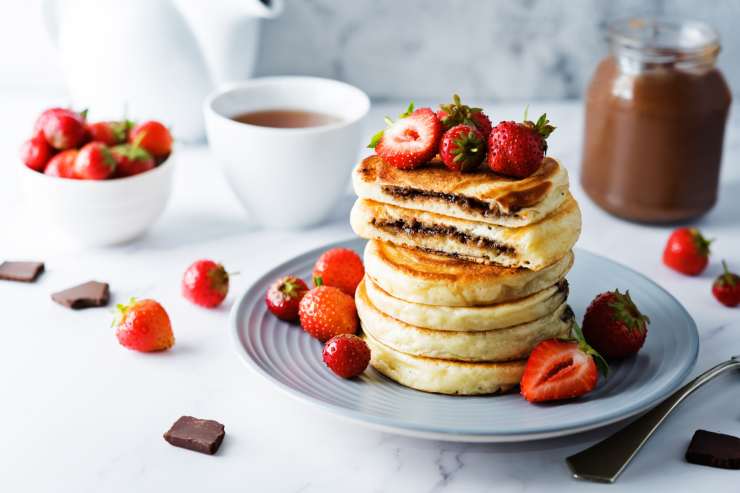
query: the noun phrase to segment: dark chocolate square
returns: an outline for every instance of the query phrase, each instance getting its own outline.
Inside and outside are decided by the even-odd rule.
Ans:
[[[4,261],[0,266],[0,280],[5,280],[23,282],[34,282],[44,270],[44,263],[31,261]]]
[[[694,435],[686,452],[686,460],[691,463],[726,469],[740,469],[740,438],[729,435],[711,432],[704,430],[697,430]]]
[[[96,281],[90,281],[85,283],[60,291],[51,295],[52,300],[68,308],[77,309],[106,306],[109,301],[109,284]]]
[[[164,435],[165,440],[171,444],[171,445],[211,455],[216,453],[222,442],[225,435],[225,430],[224,425],[212,420],[208,420],[200,419],[189,416],[181,416]]]

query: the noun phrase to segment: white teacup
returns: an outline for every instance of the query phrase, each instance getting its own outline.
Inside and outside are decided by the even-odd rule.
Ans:
[[[358,157],[363,133],[362,122],[370,107],[369,97],[356,87],[334,80],[309,77],[288,76],[260,78],[231,84],[218,90],[207,98],[204,105],[206,129],[210,148],[223,167],[229,184],[253,220],[268,228],[299,228],[315,224],[325,219],[345,191],[352,168]],[[247,124],[232,120],[236,115],[265,110],[296,110],[323,113],[339,118],[339,122],[319,126],[298,128],[277,128]]]

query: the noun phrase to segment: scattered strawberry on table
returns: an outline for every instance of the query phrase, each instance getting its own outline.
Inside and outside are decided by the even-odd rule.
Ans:
[[[323,253],[318,259],[313,269],[312,275],[313,281],[315,286],[323,285],[336,287],[353,297],[357,287],[361,281],[364,275],[364,269],[362,261],[358,255],[354,251],[344,248],[334,248]]]
[[[403,170],[411,170],[432,161],[436,156],[451,170],[457,172],[475,171],[485,161],[492,172],[511,178],[522,179],[531,175],[540,167],[547,150],[546,140],[555,129],[544,114],[535,122],[528,121],[526,111],[523,122],[504,121],[493,127],[490,119],[481,109],[462,104],[459,95],[455,94],[452,103],[442,104],[436,113],[429,108],[414,109],[413,101],[396,122],[386,117],[387,128],[375,134],[369,145],[387,164]]]
[[[299,317],[299,304],[303,297],[308,291],[308,287],[303,280],[294,276],[285,276],[277,280],[269,287],[265,298],[266,304],[270,312],[280,319],[291,322],[297,321]]]
[[[353,297],[332,286],[317,286],[304,295],[299,305],[299,313],[300,325],[307,333],[323,342],[339,334],[355,334],[359,326],[359,319]]]
[[[20,150],[20,158],[26,166],[35,171],[58,178],[98,180],[129,177],[148,171],[165,161],[171,153],[173,140],[169,131],[162,123],[152,120],[137,124],[129,120],[115,121],[86,122],[86,113],[63,108],[53,108],[43,112],[35,123],[32,137],[23,143]]]
[[[740,276],[734,273],[729,271],[727,264],[723,259],[722,264],[724,273],[717,277],[712,286],[712,292],[714,296],[719,302],[728,307],[737,307],[740,303]]]
[[[170,320],[166,311],[157,301],[150,299],[135,300],[133,297],[127,305],[120,304],[116,307],[118,312],[113,324],[116,329],[116,335],[120,344],[126,348],[142,352],[151,352],[167,350],[173,346],[175,342]]]
[[[642,314],[633,301],[628,290],[623,293],[617,290],[600,293],[591,303],[586,312],[583,322],[583,333],[587,342],[608,360],[619,360],[637,353],[643,345],[647,336],[647,327],[650,321],[648,317]]]
[[[369,363],[371,354],[369,348],[363,339],[355,335],[349,334],[340,334],[332,338],[325,344],[322,354],[323,360],[328,367],[337,375],[343,378],[354,378],[364,372]]]
[[[593,390],[597,386],[599,370],[605,377],[608,372],[608,366],[599,353],[586,342],[577,324],[574,324],[573,338],[567,340],[559,339],[551,339],[540,342],[533,350],[527,361],[520,385],[521,395],[529,402],[540,402],[575,398],[583,395]]]
[[[686,275],[695,276],[703,272],[707,265],[709,260],[711,240],[707,240],[696,228],[681,227],[671,233],[667,242],[663,255],[663,263],[667,266]]]
[[[203,259],[195,262],[188,267],[183,276],[181,286],[182,293],[185,298],[197,305],[208,308],[213,308],[221,304],[227,295],[229,288],[229,276],[222,264],[209,260]]]

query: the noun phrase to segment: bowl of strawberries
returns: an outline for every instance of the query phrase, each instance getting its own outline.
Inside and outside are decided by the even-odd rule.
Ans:
[[[23,166],[19,166],[25,211],[30,215],[36,227],[81,246],[101,246],[127,242],[141,235],[154,223],[164,210],[170,194],[173,170],[172,147],[173,140],[168,128],[158,121],[133,122],[129,120],[88,122],[85,113],[63,108],[52,108],[41,113],[35,124],[30,138],[21,145],[20,153]]]

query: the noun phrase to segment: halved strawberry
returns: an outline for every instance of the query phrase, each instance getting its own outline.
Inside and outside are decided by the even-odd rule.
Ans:
[[[432,159],[437,152],[442,133],[442,126],[434,111],[429,108],[414,109],[412,101],[407,110],[396,123],[386,117],[389,127],[375,135],[368,147],[375,148],[377,154],[387,163],[400,169],[412,169]]]
[[[575,339],[551,339],[540,342],[531,353],[527,362],[520,384],[521,395],[530,402],[539,402],[574,398],[586,394],[595,388],[598,380],[597,366],[606,376],[608,370],[606,363],[601,356],[586,343],[577,324],[574,324]]]

